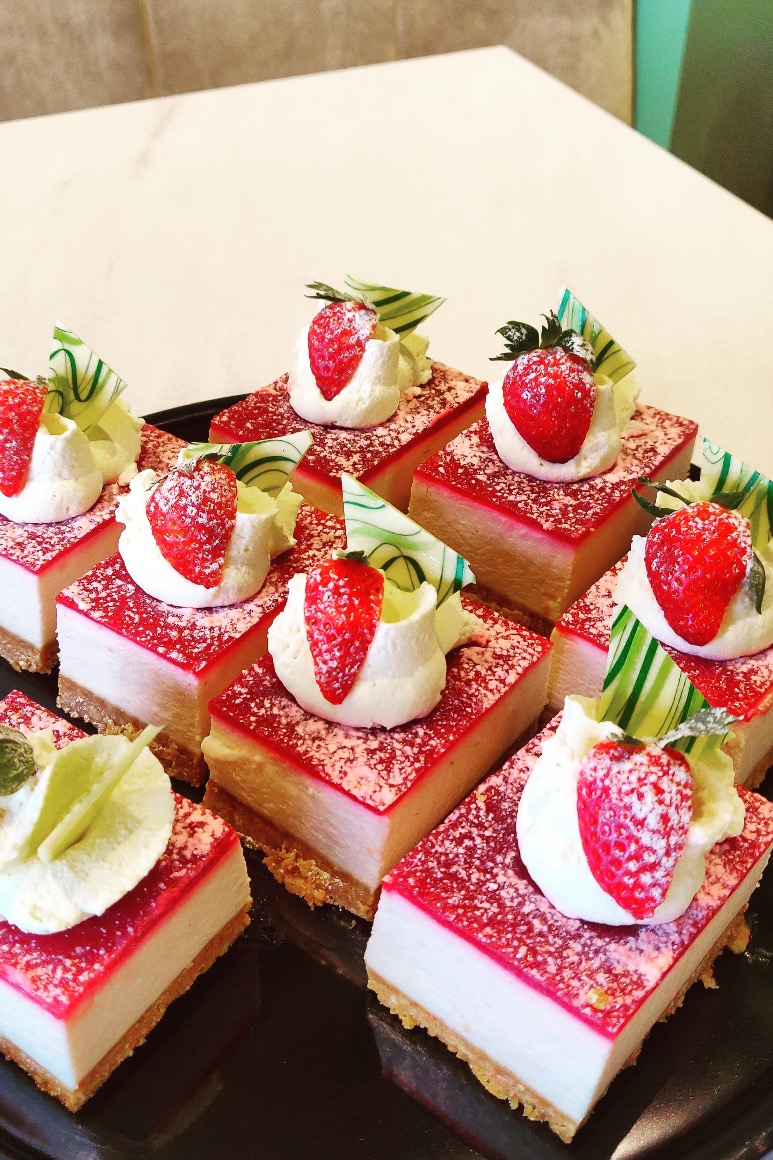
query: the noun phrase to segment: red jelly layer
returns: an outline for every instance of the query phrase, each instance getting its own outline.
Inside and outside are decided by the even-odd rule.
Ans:
[[[724,708],[743,721],[767,712],[773,702],[773,646],[755,655],[724,661],[713,661],[683,653],[669,646],[664,646],[671,657],[712,706]],[[607,651],[614,614],[617,579],[625,558],[589,589],[587,593],[566,612],[557,625],[558,631],[573,634]]]
[[[476,789],[461,805],[390,872],[382,887],[397,892],[507,969],[610,1039],[616,1037],[768,850],[773,839],[773,803],[740,789],[747,811],[743,834],[716,845],[708,856],[705,882],[685,913],[673,923],[649,926],[610,927],[563,917],[534,885],[520,860],[515,838],[517,809],[522,789],[546,739],[554,732],[559,718]],[[606,1006],[599,1011],[599,991]]]
[[[115,483],[106,486],[95,504],[84,514],[56,524],[15,523],[0,515],[0,555],[31,572],[38,574],[57,563],[70,551],[81,546],[88,538],[104,528],[112,520],[119,497],[128,489]],[[175,436],[146,423],[141,432],[142,443],[137,470],[152,469],[160,474],[168,471],[176,461],[180,450],[186,444]]]
[[[214,417],[210,430],[210,438],[217,442],[244,441],[268,438],[308,429],[313,434],[313,442],[298,470],[303,474],[338,480],[342,472],[347,472],[364,482],[418,440],[435,434],[458,415],[482,402],[487,390],[486,384],[433,361],[431,379],[413,396],[404,395],[395,414],[383,424],[365,429],[350,429],[312,424],[300,418],[290,405],[286,375]]]
[[[41,1005],[57,1019],[71,1018],[78,1006],[104,985],[111,975],[199,884],[202,880],[239,842],[232,828],[200,806],[174,794],[176,813],[169,845],[159,861],[137,887],[100,916],[91,918],[57,935],[29,935],[0,919],[0,978]],[[0,722],[29,731],[55,727],[59,747],[85,734],[15,692],[0,702]]]
[[[97,565],[58,596],[57,603],[74,610],[156,655],[192,673],[201,675],[250,631],[266,628],[285,604],[289,580],[297,571],[307,571],[317,562],[345,545],[344,523],[341,519],[303,504],[299,511],[295,532],[296,546],[274,560],[264,585],[255,596],[239,604],[206,609],[181,608],[166,604],[145,593],[130,577],[118,553]]]
[[[465,608],[476,613],[485,624],[485,638],[448,654],[447,683],[439,704],[426,718],[390,729],[360,729],[327,722],[303,710],[276,677],[270,655],[259,660],[208,706],[213,720],[235,729],[377,813],[384,813],[396,804],[472,730],[483,727],[486,714],[550,649],[549,641],[466,599]]]
[[[571,483],[549,483],[512,470],[499,458],[487,420],[473,425],[417,468],[415,477],[462,493],[466,498],[539,528],[551,536],[572,543],[582,541],[624,505],[631,502],[631,489],[640,476],[654,477],[674,455],[696,438],[697,426],[693,421],[646,406],[639,406],[624,433],[622,451],[613,467],[601,475]]]

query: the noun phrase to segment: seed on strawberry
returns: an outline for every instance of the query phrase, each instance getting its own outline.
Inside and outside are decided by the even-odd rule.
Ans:
[[[173,470],[155,487],[147,504],[146,511],[154,539],[164,558],[183,578],[207,588],[214,588],[222,578],[226,554],[236,521],[237,497],[236,477],[228,467],[213,461],[195,460]]]
[[[692,814],[692,781],[688,761],[677,750],[650,745],[634,745],[616,741],[597,743],[587,754],[580,765],[577,789],[578,822],[583,850],[595,880],[620,906],[638,920],[651,918],[665,898],[672,881],[676,865],[684,850]]]
[[[596,398],[594,377],[587,360],[557,345],[543,349],[534,349],[519,355],[505,376],[503,390],[505,411],[521,436],[542,460],[552,463],[564,463],[574,458],[580,451],[591,424]]]
[[[384,590],[384,577],[382,572],[363,563],[345,558],[325,561],[311,570],[306,579],[304,611],[307,638],[312,657],[316,682],[324,698],[332,704],[341,704],[352,688],[364,663],[379,622]]]
[[[21,491],[25,484],[46,395],[46,389],[34,382],[18,380],[0,381],[0,492],[7,497],[15,496]]]
[[[326,400],[332,400],[349,383],[361,361],[366,345],[378,323],[378,313],[361,301],[336,301],[330,303],[316,314],[309,328],[308,337],[308,348],[311,369],[320,391]]]
[[[693,503],[657,520],[648,533],[645,549],[645,566],[651,588],[668,624],[684,640],[695,646],[706,645],[717,635],[728,607],[749,570],[753,552],[749,523],[741,514],[711,502]]]

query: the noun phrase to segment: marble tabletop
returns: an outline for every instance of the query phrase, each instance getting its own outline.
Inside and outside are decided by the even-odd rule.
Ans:
[[[773,475],[772,222],[507,49],[491,48],[0,124],[0,156],[6,176],[0,227],[0,354],[3,364],[34,374],[45,369],[53,320],[59,318],[99,352],[130,384],[130,399],[137,412],[254,389],[285,369],[296,332],[313,311],[302,290],[312,278],[340,285],[344,275],[446,295],[448,301],[427,326],[436,357],[485,378],[493,372],[487,357],[500,349],[496,328],[512,317],[533,321],[555,304],[558,287],[567,283],[638,361],[642,399],[697,418],[706,434]]]

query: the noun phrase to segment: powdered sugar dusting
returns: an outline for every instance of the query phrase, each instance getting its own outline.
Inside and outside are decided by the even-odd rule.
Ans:
[[[185,895],[194,890],[201,879],[239,840],[229,826],[201,806],[175,795],[175,819],[167,851],[140,884],[101,916],[91,918],[57,935],[29,935],[0,919],[0,977],[45,1007],[55,1018],[68,1018],[82,1001],[95,991],[136,947],[143,938],[150,935]],[[17,728],[44,728],[54,725],[62,743],[84,734],[17,693],[12,693],[0,703],[0,721]]]
[[[62,748],[71,741],[85,736],[85,733],[73,724],[55,715],[17,690],[12,690],[0,703],[0,722],[11,725],[27,735],[48,729],[52,730],[57,748]]]
[[[112,521],[118,499],[128,488],[111,483],[105,487],[94,505],[86,513],[55,524],[37,524],[15,523],[0,515],[0,555],[34,573],[39,573],[92,534]],[[142,443],[137,470],[152,468],[160,474],[167,472],[174,463],[184,442],[172,435],[146,423],[141,432]]]
[[[99,564],[59,595],[58,603],[75,610],[97,623],[133,641],[157,655],[194,673],[201,673],[210,665],[216,663],[227,649],[248,632],[267,625],[285,603],[289,579],[298,571],[307,571],[317,562],[346,545],[343,520],[303,504],[300,509],[295,531],[296,546],[278,557],[273,563],[263,587],[255,596],[239,604],[205,609],[183,608],[168,605],[148,595],[133,582],[118,554]]]
[[[383,812],[396,804],[505,694],[550,650],[547,640],[468,600],[464,606],[480,615],[487,628],[487,640],[449,653],[447,686],[437,707],[424,719],[390,729],[359,729],[326,722],[301,709],[276,678],[270,656],[263,658],[209,705],[213,719],[253,735],[256,741],[282,753],[320,779],[344,791],[374,811]]]
[[[432,362],[432,379],[418,391],[403,395],[396,414],[382,424],[371,428],[352,430],[309,423],[298,416],[289,403],[286,375],[214,417],[210,432],[213,441],[223,442],[265,439],[303,430],[311,430],[313,442],[301,465],[302,470],[338,479],[344,471],[364,481],[373,473],[419,438],[428,434],[448,420],[459,408],[482,402],[486,388],[480,381],[439,363]]]
[[[773,804],[756,794],[740,791],[747,809],[743,835],[716,845],[707,858],[707,879],[685,914],[673,923],[638,927],[606,927],[563,917],[535,887],[519,859],[515,836],[516,816],[521,790],[540,752],[543,740],[555,731],[557,718],[545,730],[489,778],[387,876],[383,888],[398,892],[510,970],[609,1037],[616,1037],[667,973],[773,843]]]
[[[680,652],[669,646],[664,646],[669,655],[713,707],[722,708],[743,720],[749,720],[768,711],[773,703],[773,646],[755,655],[726,661],[715,661]],[[576,634],[607,652],[615,608],[615,591],[619,574],[625,562],[625,557],[595,584],[558,621],[557,630]]]
[[[625,503],[633,502],[630,493],[639,476],[653,477],[662,471],[670,458],[696,438],[697,425],[691,420],[641,405],[623,433],[622,451],[612,468],[598,476],[570,483],[548,483],[512,470],[499,458],[486,419],[473,425],[419,467],[415,475],[430,483],[435,481],[520,520],[537,526],[555,537],[571,542],[580,541]]]

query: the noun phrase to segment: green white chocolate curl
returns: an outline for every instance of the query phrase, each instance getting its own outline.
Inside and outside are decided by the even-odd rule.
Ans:
[[[766,549],[773,534],[773,482],[712,442],[704,438],[702,452],[701,485],[708,487],[711,497],[737,492],[746,492],[745,498],[738,504],[734,504],[735,509],[749,520],[753,546],[757,551]]]
[[[469,583],[474,583],[475,578],[466,560],[394,507],[349,475],[341,476],[348,551],[362,553],[367,563],[382,570],[389,579],[400,588],[411,592],[427,580],[436,589],[438,607]]]
[[[719,747],[725,739],[729,717],[718,715],[658,642],[644,627],[627,606],[623,605],[618,611],[612,627],[606,672],[602,694],[597,703],[597,720],[612,720],[626,733],[638,739],[662,741],[667,737],[667,744],[698,759]],[[697,713],[701,714],[689,736],[683,736],[680,727]],[[716,729],[720,731],[691,735],[702,729]]]
[[[248,486],[254,486],[272,497],[276,497],[285,485],[290,475],[311,445],[312,437],[308,430],[282,437],[242,443],[226,444],[192,443],[180,453],[180,461],[205,457],[212,458],[231,468],[239,481]]]
[[[445,302],[445,298],[411,292],[359,281],[347,275],[345,281],[346,288],[357,298],[366,299],[377,309],[381,323],[399,335],[405,335],[414,330]]]
[[[568,289],[563,289],[557,313],[558,319],[564,329],[571,329],[582,335],[592,348],[595,359],[595,373],[602,373],[614,383],[618,382],[635,369],[636,363],[619,345],[606,330]]]
[[[107,410],[128,385],[121,378],[72,332],[57,321],[54,328],[53,347],[50,356],[48,391],[44,407],[47,412],[61,414],[75,422],[85,434],[98,425]]]

